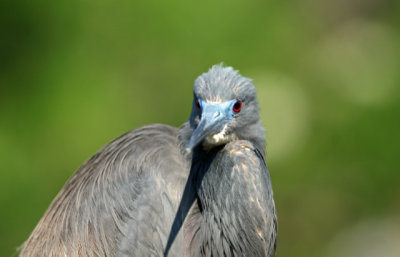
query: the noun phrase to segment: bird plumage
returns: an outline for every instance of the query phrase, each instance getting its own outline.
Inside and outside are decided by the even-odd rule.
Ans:
[[[193,108],[189,120],[179,129],[163,125],[150,125],[129,132],[111,142],[93,156],[72,176],[54,200],[24,245],[20,256],[172,256],[273,256],[276,246],[277,224],[272,189],[269,174],[264,160],[265,152],[264,131],[259,120],[255,86],[248,79],[241,76],[231,68],[218,65],[212,67],[209,72],[201,75],[195,82]],[[211,122],[210,128],[198,125],[207,117],[194,106],[197,99],[212,104],[222,118]],[[217,132],[226,139],[223,144],[207,145],[205,138]],[[230,108],[240,98],[244,106],[240,113],[232,112]],[[189,142],[197,142],[188,150]],[[219,130],[224,126],[224,134]]]
[[[187,161],[180,152],[178,136],[180,130],[168,126],[160,125],[151,125],[129,132],[118,138],[103,148],[86,162],[70,179],[55,199],[39,223],[26,243],[20,256],[117,256],[118,252],[128,251],[133,247],[138,254],[143,247],[143,256],[147,255],[144,251],[152,252],[156,251],[163,246],[162,238],[168,236],[169,228],[165,225],[173,219],[177,203],[180,199],[182,191],[188,175],[189,169]]]
[[[186,241],[186,256],[273,256],[276,233],[275,210],[269,174],[261,153],[248,141],[238,140],[227,144],[219,149],[215,149],[208,153],[199,153],[192,169],[197,175],[193,182],[196,189],[198,200],[192,208],[184,225]]]

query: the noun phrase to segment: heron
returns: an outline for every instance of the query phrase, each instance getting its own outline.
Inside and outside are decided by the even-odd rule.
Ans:
[[[264,256],[271,257],[275,255],[277,236],[277,219],[270,177],[265,161],[266,149],[265,131],[260,120],[256,89],[251,79],[244,77],[231,67],[217,64],[195,79],[191,114],[187,121],[179,128],[158,124],[149,125],[128,132],[106,145],[80,167],[59,192],[19,252],[21,257],[52,256],[188,256],[192,257],[209,256]]]

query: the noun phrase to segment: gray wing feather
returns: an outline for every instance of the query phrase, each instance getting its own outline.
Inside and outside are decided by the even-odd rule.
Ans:
[[[132,256],[133,251],[138,256],[155,256],[161,253],[168,236],[170,225],[175,214],[189,171],[189,165],[180,152],[178,136],[178,129],[162,125],[152,125],[128,132],[107,145],[87,161],[71,178],[56,197],[23,247],[20,256]]]

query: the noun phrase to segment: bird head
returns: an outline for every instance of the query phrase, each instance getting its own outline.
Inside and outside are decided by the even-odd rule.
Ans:
[[[190,137],[186,146],[186,150],[191,150],[201,144],[205,150],[210,149],[216,146],[227,144],[231,141],[243,139],[248,140],[265,143],[264,131],[259,120],[259,109],[256,94],[256,89],[251,80],[241,75],[230,67],[224,67],[221,65],[214,65],[208,72],[201,75],[196,79],[194,87],[194,97],[192,107],[192,112],[189,120],[190,128]]]

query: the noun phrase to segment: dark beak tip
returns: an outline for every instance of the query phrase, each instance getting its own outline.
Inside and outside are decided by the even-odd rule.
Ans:
[[[191,139],[188,144],[187,144],[185,148],[186,152],[191,152],[195,146],[194,147],[193,143]]]

